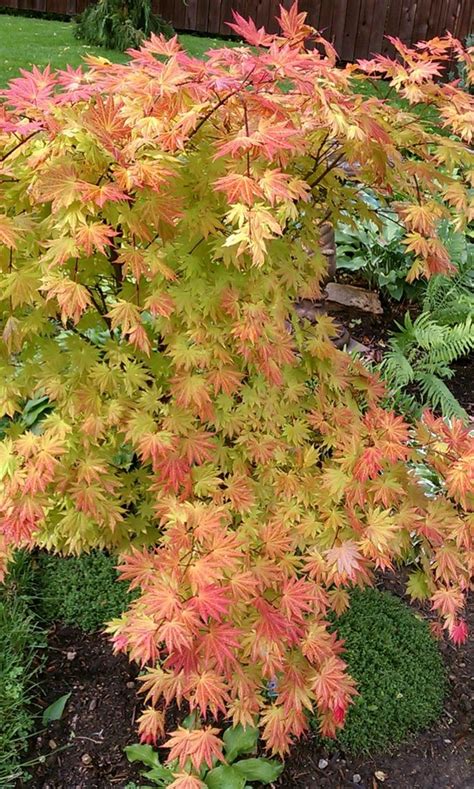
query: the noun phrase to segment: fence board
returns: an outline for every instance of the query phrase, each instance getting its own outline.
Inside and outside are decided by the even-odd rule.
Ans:
[[[381,52],[384,44],[384,32],[386,28],[388,11],[389,11],[390,0],[379,0],[374,8],[371,33],[368,48],[368,54],[370,55]],[[366,53],[362,52],[361,57],[365,57]]]
[[[441,20],[444,19],[445,11],[445,0],[432,0],[430,14],[427,37],[429,38],[433,37],[441,32]]]
[[[430,14],[432,9],[433,4],[432,0],[418,0],[415,16],[412,38],[413,42],[423,41],[427,39],[428,34]]]
[[[333,35],[333,26],[334,4],[334,0],[322,0],[319,9],[319,15],[317,23],[311,22],[321,33],[328,40],[332,41]]]
[[[333,43],[338,53],[342,53],[342,48],[344,32],[345,29],[348,0],[334,0],[333,31]]]
[[[339,53],[342,59],[350,61],[354,60],[355,49],[361,4],[361,0],[350,0],[347,7],[345,25],[342,40],[342,45]]]
[[[309,23],[323,32],[324,36],[333,42],[343,61],[367,57],[376,52],[393,53],[393,47],[383,38],[388,34],[399,37],[407,44],[412,44],[419,40],[443,35],[448,29],[461,40],[473,31],[474,13],[474,0],[299,0],[300,11],[307,11]],[[179,31],[194,31],[211,35],[228,35],[232,32],[225,22],[231,21],[233,8],[245,17],[251,16],[259,27],[264,26],[270,33],[278,30],[277,18],[280,4],[289,9],[294,0],[153,0],[154,8]],[[83,10],[90,0],[0,0],[0,7],[72,15]]]
[[[414,27],[417,3],[413,2],[413,0],[402,0],[402,5],[399,29],[397,35],[402,41],[413,42],[413,31]]]
[[[474,32],[474,3],[466,2],[462,4],[462,8],[459,21],[459,26],[456,35],[460,37]]]
[[[456,34],[458,27],[458,21],[460,9],[461,4],[459,0],[451,0],[447,5],[447,10],[446,29]]]
[[[196,25],[195,30],[198,32],[208,32],[209,3],[209,0],[198,0],[197,4],[196,19]]]
[[[372,28],[375,22],[376,16],[384,11],[384,3],[379,0],[362,0],[360,10],[353,58],[364,57],[365,53],[371,52],[371,42]]]

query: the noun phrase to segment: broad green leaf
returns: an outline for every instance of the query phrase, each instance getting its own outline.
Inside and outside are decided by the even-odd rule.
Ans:
[[[40,416],[45,414],[53,408],[47,395],[39,398],[32,399],[27,402],[23,410],[22,417],[22,421],[27,427],[31,427],[40,417]]]
[[[205,778],[205,782],[209,789],[244,789],[246,782],[246,780],[242,773],[237,770],[232,766],[224,765],[220,765],[209,772]]]
[[[233,762],[239,755],[251,752],[255,749],[257,744],[259,733],[257,728],[249,726],[245,728],[239,724],[235,727],[226,729],[223,736],[225,754],[228,762]]]
[[[190,730],[195,729],[198,721],[198,717],[196,711],[193,711],[184,719],[181,725],[185,728]]]
[[[62,716],[67,702],[71,695],[71,691],[56,700],[44,710],[42,717],[42,721],[43,725],[48,725],[50,722],[60,720]]]
[[[124,748],[128,760],[133,763],[134,762],[139,761],[148,766],[153,768],[161,766],[158,754],[156,750],[154,750],[152,746],[148,744],[133,744]]]
[[[234,763],[233,766],[247,781],[258,781],[264,784],[269,784],[276,780],[283,770],[283,764],[275,760],[271,760],[263,758],[251,758],[244,759]]]
[[[173,772],[169,769],[161,765],[159,765],[154,767],[149,771],[143,773],[143,777],[149,780],[154,782],[161,787],[165,787],[172,783],[174,779]]]

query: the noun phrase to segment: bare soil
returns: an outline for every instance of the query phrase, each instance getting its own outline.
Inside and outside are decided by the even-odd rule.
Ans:
[[[137,740],[135,722],[140,710],[140,699],[137,695],[136,671],[123,656],[114,656],[107,638],[100,634],[87,635],[71,628],[58,627],[51,633],[48,661],[44,678],[42,702],[45,706],[69,691],[71,695],[62,720],[50,725],[47,733],[39,736],[33,746],[30,758],[46,757],[33,770],[33,778],[25,785],[31,789],[124,789],[129,781],[137,781],[138,771],[124,758],[123,747]],[[276,786],[280,789],[340,789],[357,786],[366,789],[474,789],[474,644],[472,640],[457,650],[445,642],[441,645],[447,665],[450,687],[442,718],[435,727],[390,753],[377,754],[369,757],[356,757],[338,752],[329,755],[310,736],[296,745]],[[468,610],[470,627],[474,632],[474,600]],[[396,592],[395,584],[385,582],[384,586]]]

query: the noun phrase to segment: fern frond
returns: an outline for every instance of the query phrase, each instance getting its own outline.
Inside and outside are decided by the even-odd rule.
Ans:
[[[449,364],[461,357],[467,354],[474,349],[474,324],[469,317],[466,322],[451,327],[445,326],[441,328],[444,334],[442,343],[432,348],[431,357],[433,363],[440,363]]]
[[[381,368],[387,380],[397,388],[401,388],[407,385],[413,381],[415,373],[413,368],[403,352],[396,350],[387,352],[382,362]]]
[[[434,409],[439,409],[443,415],[448,418],[456,417],[463,420],[467,419],[467,414],[443,380],[435,375],[426,374],[419,377],[418,381],[426,404],[430,406]]]

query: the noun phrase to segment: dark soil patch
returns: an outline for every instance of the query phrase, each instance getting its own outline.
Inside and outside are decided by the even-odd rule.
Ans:
[[[139,713],[140,700],[137,696],[136,671],[124,656],[114,656],[105,636],[98,634],[87,635],[70,628],[58,628],[51,634],[49,656],[44,680],[45,706],[66,692],[72,693],[62,720],[51,725],[48,734],[38,738],[28,758],[46,757],[46,761],[33,769],[33,778],[26,786],[36,789],[123,789],[129,781],[137,781],[138,771],[129,764],[123,754],[123,746],[137,741],[135,721]],[[435,727],[389,754],[385,753],[369,757],[354,757],[340,753],[328,754],[318,743],[315,736],[310,736],[294,746],[284,772],[276,785],[281,789],[343,789],[358,786],[365,789],[472,789],[474,784],[474,645],[472,641],[457,650],[447,643],[441,644],[451,685],[442,718]],[[401,594],[401,583],[394,578],[385,577],[380,584],[396,594]],[[474,601],[470,601],[469,617],[471,632],[474,628]]]
[[[139,714],[139,701],[135,679],[138,672],[125,656],[114,656],[108,639],[100,634],[86,634],[79,630],[67,627],[59,627],[50,634],[47,666],[42,680],[43,702],[46,707],[63,694],[72,692],[61,720],[50,724],[47,732],[38,737],[28,759],[46,756],[44,763],[32,768],[33,778],[26,786],[36,789],[107,789],[113,787],[125,787],[128,782],[136,779],[139,773],[128,762],[123,751],[125,746],[137,741],[135,721]]]

